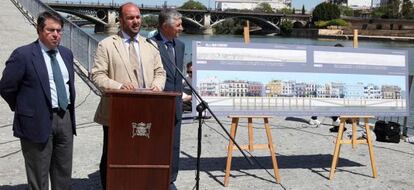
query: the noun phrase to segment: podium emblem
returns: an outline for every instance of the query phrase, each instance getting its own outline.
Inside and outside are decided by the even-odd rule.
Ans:
[[[134,138],[136,136],[140,137],[143,136],[147,137],[149,140],[150,136],[151,123],[142,123],[144,122],[137,123],[133,122],[131,123],[132,129],[132,138]]]

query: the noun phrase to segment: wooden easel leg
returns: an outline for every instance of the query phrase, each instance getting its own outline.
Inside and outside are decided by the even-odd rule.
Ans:
[[[340,143],[338,152],[338,156],[336,160],[335,169],[336,169],[339,162],[339,155],[341,151],[342,143]],[[344,134],[345,128],[345,122],[343,125],[343,132],[338,134],[339,136],[340,142],[342,142]]]
[[[352,145],[352,149],[354,150],[356,149],[357,135],[357,121],[354,117],[352,120],[352,141],[351,139]]]
[[[371,130],[368,123],[368,118],[366,118],[365,121],[365,128],[367,136],[367,142],[369,150],[371,164],[373,176],[375,178],[377,177],[377,173],[375,160],[375,156],[374,154],[372,141]]]
[[[345,124],[345,119],[343,118],[340,119],[340,124],[338,133],[335,146],[334,153],[332,161],[332,163],[329,176],[329,180],[332,180],[334,175],[335,171],[339,156],[341,143],[342,138]]]
[[[253,151],[254,150],[253,141],[253,129],[252,118],[248,118],[248,135],[249,143],[248,147],[249,151]]]
[[[230,170],[231,168],[232,154],[233,150],[233,146],[234,146],[232,141],[230,140],[229,139],[228,152],[226,166],[224,182],[224,186],[226,187],[228,186]],[[239,119],[240,118],[232,118],[232,121],[230,134],[233,139],[235,139],[237,127]]]
[[[278,167],[276,156],[275,154],[276,154],[272,140],[272,137],[269,125],[268,118],[264,118],[264,123],[266,131],[268,141],[268,145],[270,152],[272,160],[273,168],[274,168],[274,172],[277,184],[278,182],[279,184],[281,180]]]

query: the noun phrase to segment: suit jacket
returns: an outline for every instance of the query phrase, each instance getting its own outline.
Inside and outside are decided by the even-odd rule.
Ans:
[[[45,61],[38,40],[33,43],[20,47],[13,51],[10,57],[7,61],[0,84],[0,94],[8,104],[11,110],[15,112],[14,116],[13,127],[14,136],[38,143],[43,143],[47,141],[52,131],[52,122],[53,116],[51,98],[50,85]],[[74,109],[75,99],[73,56],[72,52],[68,49],[62,46],[58,46],[59,53],[63,59],[69,74],[69,81],[70,103],[68,108],[72,121],[72,125],[73,133],[76,134],[76,126]]]
[[[132,83],[137,87],[138,85],[136,73],[137,66],[129,63],[129,55],[122,38],[122,33],[119,32],[117,35],[110,36],[99,42],[94,59],[94,65],[92,68],[92,80],[96,86],[103,90],[108,89],[119,89],[123,83]],[[162,90],[164,89],[165,81],[166,80],[165,71],[162,65],[159,53],[156,49],[141,36],[139,36],[138,41],[140,48],[139,56],[140,56],[143,69],[143,73],[145,86],[149,88],[153,87],[157,87]],[[109,101],[106,97],[102,97],[99,105],[95,114],[95,121],[100,124],[108,126],[109,109],[108,105]]]
[[[161,55],[162,62],[167,74],[166,73],[167,77],[165,85],[165,91],[174,91],[182,93],[183,89],[182,81],[183,79],[173,66],[174,62],[169,58],[166,45],[165,45],[161,36],[160,31],[155,36],[150,39],[156,42],[159,48],[159,51]],[[174,39],[175,62],[176,66],[180,69],[181,73],[183,70],[183,64],[185,47],[184,43],[177,39]],[[181,119],[182,111],[182,99],[179,95],[176,99],[176,119]]]

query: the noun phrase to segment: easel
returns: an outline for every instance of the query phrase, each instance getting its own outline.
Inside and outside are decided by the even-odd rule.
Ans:
[[[370,156],[371,166],[374,179],[376,176],[377,178],[377,173],[375,161],[375,157],[374,155],[372,142],[371,131],[368,121],[370,121],[368,120],[375,117],[373,116],[341,116],[340,118],[340,122],[339,129],[337,137],[333,156],[332,163],[329,176],[329,180],[332,180],[334,175],[338,160],[340,152],[341,145],[344,144],[352,144],[352,148],[355,149],[357,144],[368,144],[368,147]],[[357,140],[357,123],[359,119],[364,120],[364,125],[366,132],[366,139]],[[352,122],[352,136],[351,140],[343,140],[343,136],[344,128],[346,123],[347,122],[345,121],[350,119]]]
[[[278,166],[275,154],[276,150],[273,144],[271,132],[270,130],[269,119],[272,116],[241,116],[233,115],[227,116],[232,119],[230,135],[233,139],[235,138],[239,120],[241,118],[248,118],[248,132],[249,144],[240,146],[242,150],[252,151],[255,149],[268,149],[271,155],[274,172],[275,177],[277,183],[280,183],[280,178]],[[253,141],[253,121],[252,123],[253,118],[259,118],[259,119],[263,118],[268,142],[267,144],[254,144]],[[237,150],[232,141],[229,141],[228,150],[224,182],[224,186],[226,187],[228,186],[230,171],[231,167],[232,155],[233,150]]]
[[[247,145],[240,146],[241,150],[247,150],[252,151],[255,149],[268,149],[270,152],[272,158],[272,162],[274,170],[275,177],[277,183],[280,183],[280,176],[279,172],[276,158],[275,153],[276,151],[273,145],[271,133],[270,129],[269,120],[272,116],[249,116],[232,115],[228,116],[232,120],[230,135],[231,138],[235,139],[238,123],[240,118],[248,118],[248,132],[249,144]],[[254,144],[253,141],[253,121],[252,123],[253,118],[263,118],[264,122],[264,126],[266,130],[267,140],[268,138],[268,144]],[[226,166],[224,182],[224,186],[227,187],[229,182],[229,178],[231,166],[232,156],[233,150],[237,150],[235,145],[230,139],[228,147],[228,152]],[[243,33],[244,39],[245,44],[250,44],[250,38],[249,30],[250,26],[248,20],[245,27],[243,27],[244,31]]]

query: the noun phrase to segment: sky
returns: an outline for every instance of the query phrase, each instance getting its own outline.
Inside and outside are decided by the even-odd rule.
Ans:
[[[135,2],[139,4],[150,5],[163,5],[166,0],[81,0],[83,2],[96,2],[98,1],[102,3],[111,3],[112,1],[116,3],[122,4],[122,3],[131,1]],[[292,0],[292,6],[298,9],[302,9],[302,5],[305,5],[305,9],[307,10],[312,9],[318,4],[324,0]],[[168,0],[167,3],[169,5],[181,6],[182,4],[186,2],[186,0]],[[202,3],[207,7],[209,7],[214,8],[215,2],[214,0],[196,0]],[[80,0],[61,0],[59,1],[79,2]],[[45,2],[49,1],[53,2],[57,0],[44,0]]]

